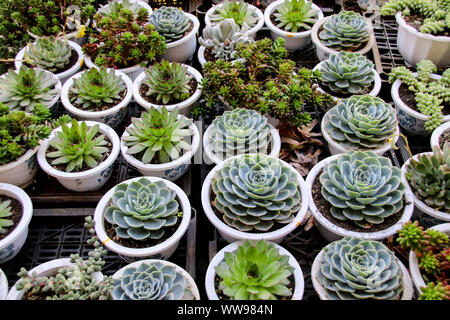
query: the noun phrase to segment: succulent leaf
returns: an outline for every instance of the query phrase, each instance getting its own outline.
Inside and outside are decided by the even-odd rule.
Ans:
[[[250,29],[256,25],[258,21],[258,16],[255,10],[243,1],[234,1],[224,0],[221,7],[214,5],[215,9],[213,13],[210,17],[211,23],[214,25],[228,18],[232,18],[239,27],[242,28],[244,27]]]
[[[309,30],[312,26],[317,20],[317,10],[311,8],[311,1],[301,0],[286,0],[274,11],[274,16],[277,23],[276,27],[282,29],[286,31],[295,32],[299,32],[303,29]]]
[[[169,7],[163,6],[158,9],[152,12],[149,17],[150,23],[154,25],[159,34],[165,37],[167,43],[175,41],[182,38],[186,32],[189,28],[191,24],[189,17],[185,14],[183,10],[173,7]]]
[[[29,64],[51,72],[58,73],[58,71],[63,69],[69,64],[72,53],[72,48],[65,37],[63,39],[52,36],[50,37],[42,37],[37,39],[36,43],[27,46],[24,55],[24,60]]]

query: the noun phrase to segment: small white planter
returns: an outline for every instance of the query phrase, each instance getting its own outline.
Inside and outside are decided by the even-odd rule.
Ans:
[[[0,166],[0,182],[15,185],[21,188],[25,188],[30,185],[33,181],[38,169],[37,160],[36,154],[40,146],[38,146],[33,149],[28,150],[26,153],[14,161]]]
[[[323,258],[324,250],[322,249],[319,253],[314,260],[311,271],[311,277],[314,289],[318,295],[321,300],[330,300],[324,288],[319,282],[318,278],[318,274]],[[403,285],[404,289],[400,300],[412,300],[413,294],[413,287],[412,283],[411,278],[406,268],[400,260],[397,257],[396,259],[401,269],[402,273]]]
[[[256,7],[250,4],[248,4],[248,8],[250,9],[254,9],[258,17],[258,21],[257,24],[246,32],[246,35],[254,40],[255,40],[257,32],[263,27],[264,23],[264,15],[262,11]],[[214,5],[206,12],[205,17],[205,25],[207,26],[212,25],[211,18],[210,20],[211,15],[215,12],[216,8],[222,8],[224,4],[220,3],[216,5]]]
[[[192,147],[190,151],[186,152],[179,158],[170,162],[162,164],[145,164],[141,161],[135,158],[134,156],[127,153],[128,148],[123,141],[122,138],[120,142],[121,153],[123,158],[131,165],[137,169],[143,176],[150,176],[163,178],[172,181],[176,180],[186,173],[190,166],[192,157],[194,156],[200,144],[200,134],[196,126],[193,122],[189,128],[194,131],[191,145]],[[123,137],[129,136],[129,133],[125,130],[122,136]],[[132,123],[129,127],[133,127]]]
[[[104,216],[117,186],[116,186],[111,189],[102,197],[97,206],[94,213],[95,229],[97,235],[102,244],[108,249],[122,256],[127,260],[127,258],[140,259],[161,259],[166,260],[174,253],[178,246],[180,240],[187,230],[188,228],[191,217],[191,206],[188,198],[182,189],[172,182],[156,177],[147,176],[146,178],[153,182],[158,181],[163,181],[171,190],[175,191],[177,200],[180,202],[183,215],[181,223],[175,233],[170,237],[157,245],[146,248],[131,248],[120,245],[109,238],[104,228]],[[143,177],[138,177],[121,182],[129,184],[140,179]]]
[[[88,71],[79,72],[68,79],[62,88],[61,97],[61,101],[66,110],[72,114],[76,119],[81,120],[95,121],[103,123],[115,129],[124,119],[127,114],[127,107],[131,100],[133,93],[133,84],[129,77],[125,74],[117,70],[109,69],[114,71],[115,75],[120,76],[125,84],[127,92],[122,101],[112,108],[102,111],[89,111],[77,108],[69,101],[69,91],[73,84],[73,79],[77,79],[81,77],[82,73]]]
[[[347,230],[335,224],[326,218],[318,209],[315,204],[312,193],[312,187],[317,176],[317,175],[322,173],[322,171],[326,164],[338,158],[341,155],[334,155],[321,161],[315,165],[307,176],[306,183],[308,187],[309,199],[309,210],[313,215],[315,220],[318,224],[317,227],[322,236],[329,242],[335,241],[347,236],[356,237],[373,240],[382,240],[393,235],[402,228],[403,224],[410,220],[414,209],[414,197],[410,190],[407,187],[404,196],[404,202],[403,213],[397,222],[386,229],[375,232],[359,232]]]
[[[219,251],[213,258],[209,264],[207,270],[205,280],[205,288],[207,296],[209,300],[219,300],[219,297],[217,295],[215,287],[216,279],[216,273],[215,269],[224,259],[224,254],[227,252],[236,252],[239,246],[243,244],[243,240],[238,242],[234,242],[228,245]],[[294,256],[290,252],[279,245],[275,243],[273,243],[279,254],[289,256],[289,265],[293,267],[294,287],[294,291],[291,300],[302,300],[304,291],[304,279],[302,271],[300,266]]]
[[[411,193],[413,197],[414,201],[415,208],[416,214],[421,215],[426,214],[444,222],[445,221],[450,221],[450,213],[442,212],[444,211],[439,211],[431,207],[426,204],[416,196],[413,190],[410,186],[406,178],[407,167],[412,159],[410,157],[403,165],[401,169],[402,171],[402,179],[407,188]],[[418,157],[422,155],[432,155],[432,152],[422,153],[418,154],[413,157],[414,160],[418,160]]]
[[[130,79],[133,82],[141,72],[145,70],[145,68],[140,64],[136,64],[136,65],[125,68],[117,69],[115,69],[127,75]],[[90,68],[99,68],[92,60],[90,56],[85,55],[84,59],[87,67]]]
[[[183,101],[176,104],[167,105],[163,105],[155,104],[151,103],[141,96],[140,92],[140,88],[142,84],[146,78],[146,71],[142,72],[135,80],[133,84],[133,96],[135,100],[139,105],[148,110],[153,107],[159,110],[164,106],[166,107],[169,112],[175,109],[178,109],[179,113],[188,117],[191,113],[192,109],[196,104],[202,93],[200,84],[203,78],[201,74],[194,68],[190,66],[182,64],[187,68],[189,74],[193,75],[197,83],[197,88],[195,92],[187,99]]]
[[[203,69],[205,63],[207,62],[205,56],[204,56],[206,48],[207,47],[203,47],[205,46],[200,45],[197,53],[197,57],[200,64]]]
[[[2,270],[0,268],[0,300],[6,300],[6,299],[8,292],[8,288],[9,288],[6,276]]]
[[[68,38],[68,39],[74,42],[80,46],[81,46],[86,42],[87,38],[86,36],[80,37],[79,36],[80,31],[78,30],[74,30],[76,31],[72,31],[64,35]],[[37,39],[41,36],[36,35],[29,31],[27,31],[30,36],[35,39]],[[87,29],[90,23],[90,19],[87,19],[86,23],[83,25],[84,29]]]
[[[179,266],[171,262],[163,260],[153,259],[145,259],[147,260],[142,260],[131,263],[120,269],[112,275],[112,278],[116,280],[120,280],[126,269],[131,268],[139,268],[140,265],[146,263],[144,264],[150,265],[154,263],[159,263],[163,265],[172,267],[178,272],[183,275],[188,284],[187,286],[193,294],[195,300],[200,300],[200,294],[197,285],[192,277],[189,273]]]
[[[419,62],[425,59],[431,60],[436,65],[439,70],[447,67],[450,65],[450,37],[446,36],[437,36],[420,32],[413,27],[407,24],[405,20],[402,17],[402,12],[398,11],[395,16],[398,25],[397,42],[398,49],[407,65],[414,66]]]
[[[273,12],[281,5],[286,1],[284,0],[279,0],[274,2],[273,2],[265,9],[264,13],[264,17],[265,25],[270,29],[271,33],[272,40],[276,40],[277,38],[281,37],[285,39],[285,47],[288,51],[292,51],[299,50],[305,47],[311,43],[311,29],[300,32],[288,32],[276,27],[272,22],[270,18]],[[317,20],[320,20],[324,18],[324,16],[322,12],[318,6],[312,3],[312,9],[317,10]]]
[[[434,147],[436,147],[440,150],[441,150],[439,140],[442,134],[446,132],[444,131],[450,130],[450,122],[445,122],[442,124],[433,131],[430,141],[430,144],[432,151]]]
[[[0,183],[0,194],[13,198],[19,201],[22,207],[22,217],[12,232],[0,241],[0,264],[9,261],[17,255],[25,243],[28,233],[28,226],[33,214],[33,206],[30,198],[23,190],[13,185],[4,183]]]
[[[202,207],[208,219],[217,229],[223,238],[230,243],[241,240],[259,240],[263,239],[269,241],[280,243],[288,234],[301,225],[305,217],[308,207],[308,202],[309,200],[307,186],[299,172],[291,166],[282,160],[278,160],[285,166],[289,168],[292,172],[296,174],[298,183],[300,188],[301,202],[301,208],[295,215],[293,221],[283,227],[273,231],[261,233],[242,232],[229,226],[219,218],[213,210],[211,203],[210,195],[212,190],[211,183],[217,171],[223,168],[226,162],[236,157],[233,157],[221,162],[211,170],[204,181],[201,192]]]
[[[61,126],[53,130],[49,138],[43,141],[37,155],[39,166],[48,174],[56,178],[58,182],[68,189],[77,192],[84,192],[97,190],[103,186],[110,177],[113,170],[113,165],[119,154],[120,150],[120,142],[119,138],[114,130],[108,126],[102,123],[91,121],[85,121],[86,125],[89,127],[99,124],[99,133],[103,134],[109,139],[112,144],[112,148],[108,157],[94,168],[80,172],[67,172],[58,170],[52,167],[48,162],[46,158],[46,152],[50,145],[50,141],[55,138],[55,133],[63,131]],[[69,122],[68,127],[72,126]]]
[[[136,3],[139,7],[144,8],[148,11],[149,15],[151,14],[153,10],[152,9],[148,4],[148,0],[147,1],[135,0],[130,0],[130,3]],[[97,13],[102,13],[110,6],[112,2],[122,2],[122,0],[116,0],[112,1],[109,1],[109,3],[100,6],[100,7],[97,11]],[[95,28],[96,31],[100,32],[102,28],[98,28],[96,22],[96,20],[93,20],[92,27]]]
[[[55,76],[60,80],[62,85],[74,74],[81,68],[84,62],[84,55],[80,46],[76,43],[72,41],[68,41],[68,43],[77,54],[78,58],[74,65],[69,69],[63,72],[57,73],[55,73]],[[25,51],[27,50],[28,46],[26,46],[19,51],[15,58],[15,68],[18,70],[23,63]]]
[[[317,57],[318,57],[319,61],[323,61],[329,58],[330,55],[340,52],[333,49],[329,48],[322,43],[318,35],[323,24],[331,18],[331,15],[320,20],[315,23],[312,29],[311,37],[315,47]],[[369,25],[369,29],[371,30],[371,34],[365,46],[361,49],[353,52],[358,53],[365,55],[371,50],[375,42],[375,38],[370,20],[366,19],[366,21]]]

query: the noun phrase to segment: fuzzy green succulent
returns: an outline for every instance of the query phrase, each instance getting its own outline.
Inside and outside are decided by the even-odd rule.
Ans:
[[[7,201],[0,201],[0,234],[4,234],[8,232],[8,228],[12,226],[14,224],[12,220],[9,218],[12,214],[11,209],[12,209],[10,205],[11,201],[9,200],[5,200]]]
[[[24,60],[29,64],[51,72],[58,73],[58,71],[63,69],[69,65],[73,50],[66,38],[60,38],[52,36],[50,37],[44,37],[38,38],[36,42],[27,46],[24,55]]]
[[[221,8],[217,5],[213,6],[215,10],[213,12],[210,17],[211,23],[214,25],[228,18],[232,18],[239,27],[241,28],[245,25],[250,28],[252,28],[257,24],[258,20],[258,16],[254,8],[250,7],[248,4],[243,1],[235,1],[223,0]]]
[[[312,9],[312,2],[304,0],[285,0],[282,4],[278,6],[274,14],[275,20],[278,24],[275,27],[291,32],[296,32],[300,31],[304,29],[309,30],[312,26],[317,20],[317,10]]]
[[[255,243],[248,241],[241,243],[235,252],[224,252],[224,259],[215,269],[216,273],[221,279],[218,286],[221,291],[232,300],[276,300],[292,296],[292,289],[288,288],[290,282],[289,278],[293,273],[293,268],[289,264],[289,256],[280,254],[277,248],[271,243],[261,240]]]
[[[182,38],[186,32],[189,28],[191,24],[189,17],[185,14],[183,10],[174,7],[170,7],[162,6],[150,14],[149,20],[151,24],[153,24],[160,35],[164,36],[167,43],[175,41]]]

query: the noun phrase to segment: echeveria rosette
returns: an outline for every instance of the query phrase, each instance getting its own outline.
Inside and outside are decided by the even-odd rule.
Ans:
[[[225,161],[224,166],[217,171],[212,183],[212,189],[215,196],[213,203],[214,207],[221,213],[226,224],[242,232],[257,231],[265,232],[271,229],[276,223],[285,224],[292,222],[296,213],[301,209],[301,197],[297,175],[279,159],[261,154],[247,154],[234,157]]]
[[[389,159],[368,151],[352,151],[342,154],[336,159],[328,163],[319,178],[322,185],[321,194],[331,204],[330,213],[336,219],[344,221],[348,220],[363,228],[371,228],[373,224],[380,224],[387,218],[400,211],[403,207],[403,198],[405,187],[401,180],[401,173],[400,169],[392,165]]]
[[[399,300],[403,292],[402,270],[398,263],[394,254],[383,243],[376,241],[357,238],[345,237],[326,246],[323,250],[323,255],[317,276],[318,281],[325,291],[330,300],[359,300],[364,299],[387,300]]]
[[[150,23],[154,25],[159,34],[165,37],[166,42],[172,42],[177,40],[183,37],[185,33],[190,27],[190,20],[188,16],[181,10],[174,7],[169,7],[163,6],[150,14],[149,19]]]

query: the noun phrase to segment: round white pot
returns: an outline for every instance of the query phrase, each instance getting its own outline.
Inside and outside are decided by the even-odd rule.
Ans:
[[[443,212],[430,207],[417,197],[413,190],[410,186],[406,178],[407,167],[412,159],[410,157],[403,165],[401,169],[402,171],[402,179],[407,188],[411,193],[413,197],[414,201],[415,208],[416,214],[421,215],[426,214],[435,218],[439,220],[446,221],[450,221],[450,213]],[[418,160],[419,155],[432,155],[432,152],[419,153],[421,154],[414,155],[413,160]]]
[[[284,0],[278,0],[273,2],[265,9],[264,13],[264,17],[265,25],[270,29],[271,33],[272,40],[275,40],[280,37],[285,39],[285,47],[288,51],[292,51],[299,50],[305,47],[311,43],[311,29],[300,32],[288,32],[276,27],[271,21],[270,17],[275,10],[286,1]],[[318,6],[312,3],[312,9],[315,9],[317,12],[317,20],[320,20],[324,18],[324,16],[322,12]]]
[[[178,272],[183,275],[188,284],[187,286],[191,291],[194,296],[194,300],[200,300],[200,294],[197,285],[192,277],[189,273],[179,266],[171,262],[163,260],[155,259],[145,259],[147,260],[142,260],[131,263],[123,267],[113,274],[112,278],[116,280],[120,280],[126,269],[131,268],[138,268],[142,264],[148,264],[159,263],[165,266],[169,266],[174,268]]]
[[[87,38],[86,36],[80,37],[79,36],[80,31],[79,30],[75,30],[64,35],[68,38],[68,39],[74,42],[80,46],[81,46],[86,42]],[[35,39],[37,39],[41,36],[36,35],[29,31],[27,31],[30,36]],[[87,29],[90,23],[90,19],[87,19],[86,23],[83,25],[84,29]]]
[[[216,277],[216,273],[215,269],[224,259],[224,254],[227,252],[236,252],[239,246],[243,244],[243,240],[238,242],[234,242],[226,246],[217,253],[210,262],[207,269],[205,280],[205,288],[207,296],[209,300],[219,300],[215,288]],[[290,252],[279,245],[275,243],[272,243],[275,247],[280,255],[285,255],[289,257],[289,265],[293,267],[294,287],[294,291],[291,300],[302,300],[304,291],[304,279],[302,271],[300,266],[294,256]]]
[[[175,233],[170,237],[157,245],[146,248],[131,248],[120,245],[109,238],[104,228],[104,216],[117,186],[114,187],[107,192],[101,199],[97,205],[94,215],[95,227],[96,234],[103,245],[108,249],[120,255],[126,259],[129,257],[139,259],[161,259],[166,260],[174,253],[178,246],[180,240],[187,230],[188,228],[191,217],[191,206],[188,198],[182,189],[172,182],[156,177],[147,176],[146,178],[153,182],[158,181],[163,181],[171,190],[175,191],[177,199],[181,204],[183,215],[181,223]],[[140,179],[143,177],[138,177],[121,182],[130,184],[129,183]]]
[[[315,47],[317,58],[321,61],[328,59],[331,54],[334,54],[340,52],[333,49],[329,48],[322,43],[318,35],[319,31],[323,24],[331,18],[331,16],[329,16],[317,21],[314,25],[312,29],[311,36],[312,41]],[[361,49],[357,51],[352,51],[358,53],[359,53],[364,55],[368,53],[372,48],[375,42],[375,37],[373,32],[372,25],[369,19],[366,19],[367,22],[371,31],[371,34],[365,46]]]
[[[176,104],[166,105],[153,104],[148,101],[143,97],[141,95],[139,91],[142,84],[146,78],[146,71],[142,72],[135,80],[133,84],[133,96],[135,100],[139,105],[148,110],[153,107],[159,110],[164,106],[166,107],[169,112],[175,109],[178,109],[179,113],[188,117],[191,113],[192,109],[196,104],[202,93],[200,84],[203,78],[201,74],[194,68],[190,66],[182,64],[187,68],[189,74],[193,75],[197,83],[197,88],[195,92],[187,99],[183,101]]]
[[[450,65],[450,37],[446,36],[437,36],[420,32],[413,27],[407,24],[405,20],[402,17],[402,12],[398,11],[395,16],[398,25],[397,42],[398,49],[406,64],[410,66],[414,66],[422,60],[427,59],[432,61],[436,65],[439,70],[447,67]]]
[[[189,128],[194,131],[191,145],[192,147],[190,151],[186,152],[179,158],[170,162],[162,164],[146,164],[127,153],[128,148],[123,141],[122,138],[120,142],[121,153],[123,158],[131,165],[137,169],[143,176],[150,176],[163,178],[174,182],[187,172],[191,163],[191,159],[195,154],[200,144],[200,134],[196,126],[193,122]],[[128,132],[125,130],[122,137],[129,136]],[[133,127],[132,123],[129,127]]]
[[[431,136],[430,143],[430,144],[432,151],[434,147],[436,147],[440,150],[441,150],[439,140],[441,136],[445,131],[450,130],[450,122],[445,122],[442,124],[434,130]]]
[[[60,258],[62,259],[57,259],[41,264],[34,268],[28,271],[30,275],[31,274],[36,273],[37,276],[50,276],[55,275],[60,268],[66,267],[75,266],[71,261],[70,263],[70,258]],[[7,300],[22,300],[23,296],[25,292],[25,289],[19,290],[17,289],[17,285],[20,280],[13,286],[10,290],[7,297]],[[96,272],[93,274],[95,281],[102,281],[104,275],[100,272]]]
[[[409,133],[413,135],[429,136],[431,134],[425,131],[424,126],[425,122],[429,120],[430,117],[422,114],[419,112],[414,110],[405,104],[401,99],[399,93],[399,89],[402,82],[399,78],[392,84],[391,91],[391,96],[394,102],[395,106],[397,110],[397,116],[400,126],[404,129]],[[441,76],[432,73],[431,78],[435,80],[440,80]],[[450,115],[445,115],[443,121],[444,122],[450,121]],[[418,73],[413,73],[416,78]]]
[[[33,181],[38,169],[36,154],[39,148],[39,145],[33,149],[28,150],[28,151],[16,160],[14,161],[0,166],[0,182],[15,185],[21,188],[25,188],[30,185]]]
[[[0,268],[0,301],[2,300],[6,300],[6,299],[8,292],[8,288],[9,288],[6,276],[2,270]]]
[[[315,258],[312,266],[311,273],[311,277],[314,288],[316,292],[321,300],[330,300],[325,290],[318,280],[318,274],[323,258],[324,251],[323,248]],[[413,294],[413,287],[412,283],[411,278],[406,268],[400,260],[396,258],[402,272],[403,285],[404,289],[400,300],[412,300]]]
[[[263,239],[269,241],[280,243],[288,234],[301,225],[305,217],[308,207],[309,198],[306,184],[299,172],[291,166],[282,160],[278,160],[284,165],[288,167],[292,172],[296,174],[298,183],[300,188],[301,200],[301,209],[296,213],[293,221],[283,227],[273,231],[261,233],[242,232],[229,226],[219,218],[213,210],[211,204],[210,194],[211,192],[211,183],[217,171],[223,168],[224,164],[236,157],[232,157],[224,161],[223,161],[216,165],[209,173],[204,181],[201,192],[201,196],[202,206],[205,213],[210,222],[216,227],[223,238],[230,243],[241,240],[259,240]]]
[[[148,4],[148,0],[147,1],[135,0],[130,0],[130,3],[137,3],[138,6],[144,8],[148,11],[149,15],[151,14],[153,10],[152,9]],[[101,5],[97,11],[99,13],[101,13],[105,11],[110,5],[113,1],[109,1],[107,4],[103,5]],[[100,32],[102,28],[98,28],[96,22],[96,21],[94,18],[92,25],[93,29],[94,27],[96,31]],[[114,0],[114,2],[122,2],[122,0]]]
[[[248,8],[250,9],[254,9],[258,17],[258,21],[256,25],[252,28],[246,32],[247,36],[255,40],[257,32],[263,27],[264,23],[264,15],[262,11],[256,7],[250,4],[248,4]],[[218,3],[220,4],[214,5],[206,12],[205,17],[205,26],[212,25],[210,17],[215,11],[215,7],[219,8],[223,7],[223,3]]]
[[[341,155],[337,155],[331,156],[321,161],[314,166],[308,175],[306,181],[308,188],[309,204],[309,208],[314,217],[315,221],[318,223],[317,227],[322,236],[329,242],[335,241],[347,236],[375,240],[382,240],[393,235],[402,228],[403,224],[410,220],[414,208],[413,195],[407,187],[404,196],[405,200],[404,203],[403,214],[396,223],[386,229],[375,232],[359,232],[347,230],[335,224],[326,218],[318,209],[315,204],[312,193],[312,187],[317,175],[321,173],[326,164],[338,158]]]
[[[140,64],[136,64],[136,65],[125,68],[117,69],[115,69],[127,75],[130,79],[133,82],[140,73],[146,69]],[[87,67],[90,68],[99,68],[92,60],[90,56],[85,55],[84,59]]]
[[[32,202],[27,193],[24,192],[21,188],[5,183],[0,183],[0,194],[13,198],[19,201],[22,207],[22,217],[12,232],[0,241],[0,264],[9,261],[17,255],[25,243],[28,233],[28,226],[33,214],[33,207]]]
[[[74,65],[66,71],[54,74],[61,82],[62,85],[74,74],[81,68],[84,62],[84,55],[80,46],[76,43],[72,41],[68,41],[69,45],[73,48],[72,49],[77,52],[78,58]],[[25,51],[26,51],[28,46],[26,46],[19,51],[15,58],[15,68],[18,70],[23,63]]]
[[[205,53],[206,47],[200,45],[197,53],[197,57],[200,64],[203,69],[205,63],[207,62],[204,55]]]
[[[76,107],[69,101],[69,91],[73,84],[73,79],[77,79],[81,77],[82,73],[87,71],[80,72],[70,77],[62,87],[61,98],[61,102],[67,111],[78,120],[84,120],[101,122],[115,129],[124,119],[127,114],[127,107],[131,100],[133,93],[133,83],[127,75],[117,70],[109,69],[114,71],[115,75],[120,76],[125,84],[127,92],[122,101],[112,108],[102,111],[88,111]]]
[[[120,150],[120,141],[116,132],[108,126],[102,123],[91,121],[85,121],[86,125],[89,127],[99,124],[99,133],[104,134],[112,142],[112,149],[109,156],[101,163],[94,168],[80,172],[67,172],[58,170],[52,167],[48,162],[46,158],[46,154],[50,141],[55,138],[55,133],[63,131],[61,126],[53,130],[49,138],[43,141],[37,155],[39,166],[48,174],[56,178],[58,182],[68,189],[77,192],[84,192],[97,190],[103,186],[110,177],[113,170],[113,165],[119,154]],[[72,126],[69,122],[68,127]]]

